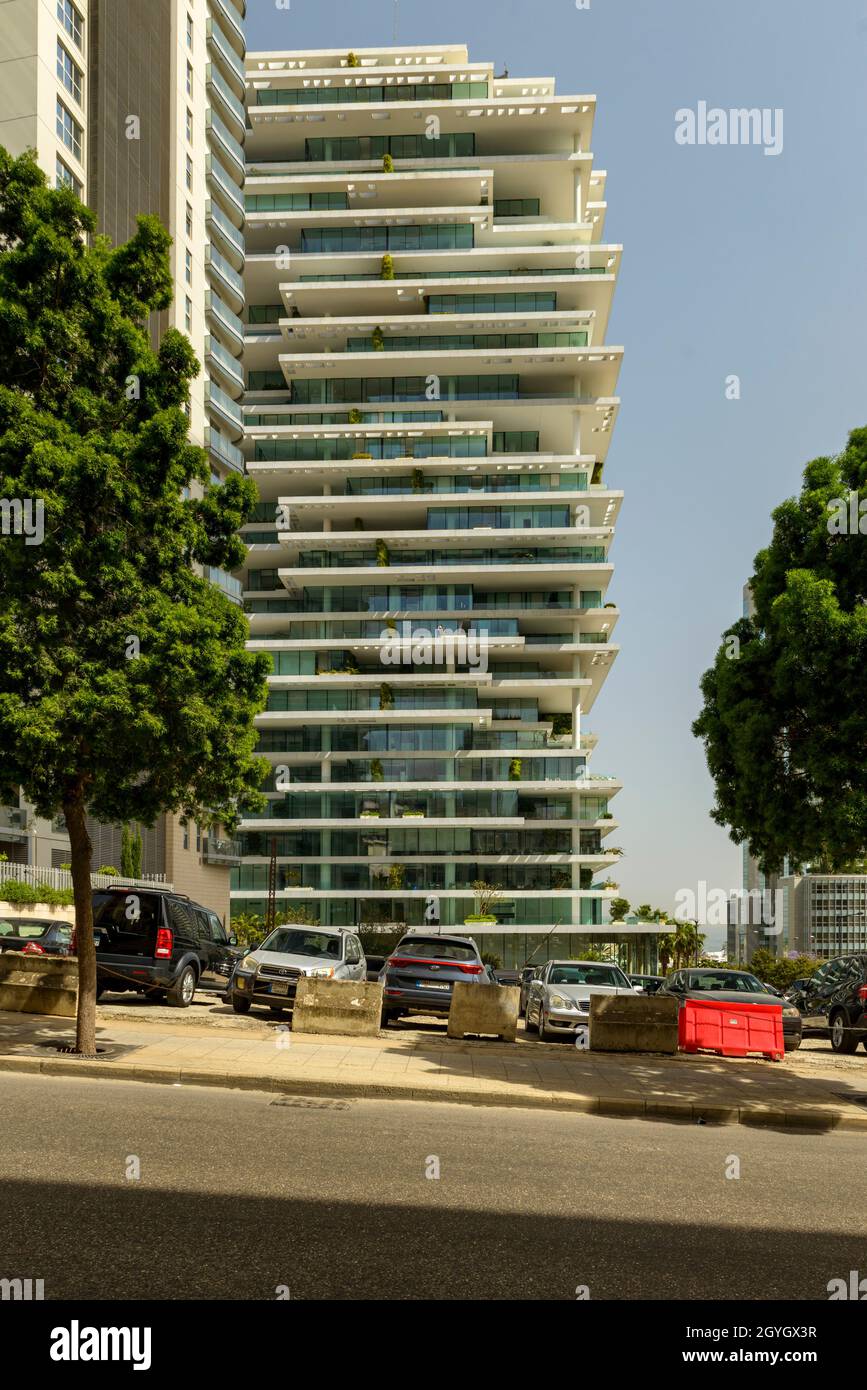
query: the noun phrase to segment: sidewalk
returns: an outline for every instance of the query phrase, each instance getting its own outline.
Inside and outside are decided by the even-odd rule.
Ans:
[[[205,1021],[180,1024],[124,1018],[99,1019],[98,1034],[99,1060],[83,1061],[56,1051],[75,1040],[72,1020],[0,1012],[0,1070],[190,1085],[210,1085],[324,1097],[369,1097],[549,1108],[593,1113],[831,1130],[837,1128],[867,1130],[867,1057],[843,1071],[815,1055],[800,1065],[796,1056],[777,1064],[754,1059],[743,1061],[704,1056],[674,1058],[583,1053],[567,1045],[450,1041],[444,1036],[390,1031],[373,1040],[295,1036],[264,1020],[242,1029],[209,1026]]]

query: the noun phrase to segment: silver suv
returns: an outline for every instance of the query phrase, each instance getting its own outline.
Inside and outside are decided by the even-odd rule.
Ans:
[[[350,931],[310,926],[285,925],[276,928],[256,949],[243,957],[236,967],[228,990],[234,1012],[246,1015],[253,1004],[267,1006],[276,1015],[293,1006],[299,978],[308,977],[327,979],[365,981],[367,972],[365,956],[359,938]]]

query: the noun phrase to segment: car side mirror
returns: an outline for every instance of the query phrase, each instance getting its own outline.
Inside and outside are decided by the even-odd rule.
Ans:
[[[231,933],[228,938],[228,942],[230,946],[235,946],[239,945],[237,937],[235,933]]]

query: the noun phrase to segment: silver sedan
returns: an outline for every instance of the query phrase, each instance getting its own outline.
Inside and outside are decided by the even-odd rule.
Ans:
[[[640,994],[618,965],[608,963],[561,960],[548,962],[529,985],[525,1021],[526,1031],[538,1030],[541,1041],[574,1035],[577,1027],[589,1025],[590,997],[594,994]]]

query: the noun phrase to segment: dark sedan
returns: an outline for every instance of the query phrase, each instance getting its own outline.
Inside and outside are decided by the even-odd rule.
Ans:
[[[57,919],[10,916],[0,917],[0,952],[9,951],[41,955],[69,955],[74,927],[71,923]]]
[[[670,995],[676,997],[682,1004],[685,1000],[710,998],[721,1002],[782,1007],[784,1045],[787,1052],[800,1047],[802,1032],[801,1011],[788,1001],[777,996],[751,973],[724,969],[694,968],[678,971],[666,978],[658,991],[659,996]]]
[[[664,982],[664,977],[660,976],[640,974],[630,974],[628,977],[631,984],[640,989],[646,995],[652,995],[657,993]]]

